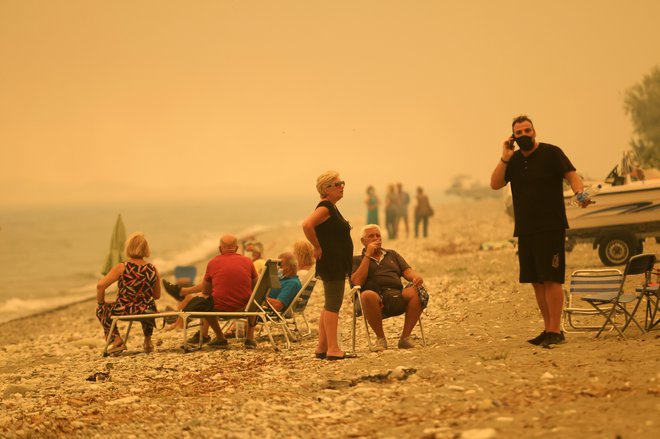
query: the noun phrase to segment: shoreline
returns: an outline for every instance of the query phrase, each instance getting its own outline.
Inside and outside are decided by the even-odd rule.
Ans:
[[[31,313],[14,317],[0,322],[0,330],[4,326],[11,323],[15,323],[22,320],[34,317],[39,317],[83,303],[95,300],[95,289],[89,298],[77,298],[73,299],[69,302],[63,303],[50,308],[37,310]],[[238,238],[239,244],[245,239],[252,238],[259,240],[261,236],[267,236],[270,232],[277,236],[277,233],[272,233],[280,229],[284,229],[288,226],[280,225],[264,226],[254,225],[243,230],[248,230]],[[211,251],[204,257],[177,265],[193,265],[197,267],[198,279],[203,275],[203,271],[207,262],[217,254],[217,250]],[[158,270],[161,278],[171,278],[175,269],[173,268],[162,271]],[[49,299],[57,299],[66,300],[67,295],[50,297]],[[116,284],[111,291],[107,291],[111,295],[116,294]],[[95,288],[96,283],[90,285],[91,289]],[[74,290],[78,290],[85,287],[75,287]],[[254,229],[258,229],[258,232],[250,232]],[[77,296],[77,294],[71,294],[71,296]],[[12,300],[13,298],[7,299]]]

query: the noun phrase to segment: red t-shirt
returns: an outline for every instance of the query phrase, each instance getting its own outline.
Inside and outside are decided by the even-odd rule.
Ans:
[[[251,260],[247,257],[234,253],[227,253],[215,257],[208,263],[204,277],[204,281],[212,282],[212,292],[214,303],[214,309],[224,311],[239,311],[244,310],[252,293],[252,283],[258,276]]]

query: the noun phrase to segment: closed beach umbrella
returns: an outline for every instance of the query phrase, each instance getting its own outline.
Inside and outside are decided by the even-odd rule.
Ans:
[[[123,252],[126,239],[126,233],[124,224],[120,213],[119,214],[112,233],[109,252],[105,263],[101,273],[105,275],[116,265],[119,263],[124,262]]]

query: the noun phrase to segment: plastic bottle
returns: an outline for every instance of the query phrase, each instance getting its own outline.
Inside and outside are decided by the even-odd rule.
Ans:
[[[591,185],[583,189],[581,200],[579,199],[577,194],[572,198],[568,204],[569,206],[580,207],[584,201],[591,201],[592,204],[596,202],[591,200],[596,194],[600,192],[602,186],[600,183],[595,185]]]
[[[235,324],[236,328],[235,330],[236,338],[241,339],[245,338],[245,322],[241,320],[237,320]]]

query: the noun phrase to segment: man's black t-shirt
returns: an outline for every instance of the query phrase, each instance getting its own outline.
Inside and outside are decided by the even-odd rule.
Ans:
[[[563,196],[563,182],[564,174],[575,169],[570,161],[559,147],[550,144],[540,143],[537,149],[529,157],[524,157],[520,150],[516,151],[510,160],[505,173],[505,180],[511,183],[515,221],[514,236],[522,235],[551,230],[568,229]]]

